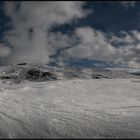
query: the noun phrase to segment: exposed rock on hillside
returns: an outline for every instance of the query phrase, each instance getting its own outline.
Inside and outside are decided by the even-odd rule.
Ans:
[[[37,81],[52,80],[57,80],[57,78],[53,73],[49,72],[45,72],[35,69],[29,69],[31,70],[27,71],[26,75],[26,79],[28,80]]]
[[[140,76],[139,72],[130,72],[126,70],[108,69],[87,68],[75,68],[65,67],[61,68],[55,67],[50,67],[46,65],[29,65],[25,63],[21,63],[19,66],[19,64],[14,66],[1,66],[0,69],[0,79],[4,80],[5,81],[10,81],[13,83],[18,83],[22,82],[26,80],[33,81],[37,81],[37,82],[54,80],[71,79],[79,78],[86,79],[103,79],[103,78],[107,79],[126,78],[140,78]]]

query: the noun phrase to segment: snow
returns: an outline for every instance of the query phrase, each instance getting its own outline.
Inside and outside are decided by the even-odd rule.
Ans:
[[[140,80],[132,78],[127,78],[123,79],[82,79],[64,80],[37,82],[31,82],[27,81],[23,83],[19,84],[14,84],[10,85],[0,82],[0,138],[139,138],[140,136]]]
[[[27,65],[14,65],[4,66],[0,66],[0,79],[2,79],[5,84],[18,84],[22,83],[27,80],[30,81],[35,81],[37,82],[54,80],[75,79],[75,78],[79,79],[105,79],[130,78],[139,78],[140,74],[140,69],[131,69],[113,68],[86,68],[62,67],[60,68],[56,67],[52,67],[45,65],[33,65],[29,64]]]

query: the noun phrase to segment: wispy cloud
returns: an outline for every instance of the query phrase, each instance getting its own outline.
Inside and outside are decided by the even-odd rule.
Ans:
[[[136,2],[137,1],[120,1],[120,4],[125,7],[131,7],[129,6],[134,7],[136,3]]]

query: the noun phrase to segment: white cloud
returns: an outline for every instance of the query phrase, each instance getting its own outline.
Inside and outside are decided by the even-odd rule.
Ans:
[[[81,18],[86,16],[90,11],[84,10],[82,8],[83,2],[74,2],[71,1],[67,2],[20,2],[20,5],[17,11],[17,4],[19,3],[15,2],[7,2],[5,6],[7,15],[9,15],[13,20],[14,24],[19,25],[19,21],[21,25],[21,21],[22,22],[26,28],[35,27],[49,28],[55,24],[61,24],[68,23],[72,20],[77,18]]]
[[[15,2],[5,2],[5,11],[7,15],[11,18],[11,24],[13,27],[13,29],[7,32],[4,39],[8,41],[8,43],[12,46],[13,50],[13,52],[7,59],[7,63],[17,63],[22,61],[30,63],[49,63],[50,61],[50,56],[55,53],[57,45],[57,43],[55,47],[53,41],[56,41],[56,37],[58,36],[60,39],[61,33],[59,36],[55,33],[50,36],[49,29],[50,29],[54,26],[64,24],[66,23],[69,24],[75,20],[79,18],[83,18],[84,17],[92,11],[82,9],[84,2],[74,2],[71,1],[67,2]],[[65,46],[61,43],[67,44],[67,42],[63,42],[57,41],[57,42],[60,47],[60,45]],[[62,34],[62,38],[66,38],[63,36]],[[55,35],[54,40],[52,40]]]
[[[67,56],[81,58],[81,59],[86,58],[93,60],[93,59],[104,60],[102,59],[107,60],[109,61],[111,57],[113,57],[116,53],[117,49],[113,48],[110,43],[106,37],[106,35],[102,32],[96,30],[90,27],[84,27],[82,28],[77,28],[75,32],[76,39],[77,37],[79,41],[79,43],[75,46],[73,47],[68,49],[62,54],[63,56],[65,55]]]
[[[123,31],[123,32],[120,33],[124,35],[121,37],[119,37],[114,35],[113,34],[111,38],[107,37],[109,36],[103,32],[93,29],[95,28],[88,27],[85,27],[81,28],[77,28],[75,32],[75,38],[78,38],[79,42],[78,44],[73,47],[68,49],[61,54],[61,58],[58,59],[61,61],[63,61],[67,59],[73,58],[84,59],[86,58],[90,60],[100,60],[105,61],[111,63],[118,64],[122,63],[121,64],[127,65],[130,67],[140,67],[140,56],[139,58],[140,50],[140,43],[135,44],[137,40],[138,42],[139,40],[139,35],[138,31],[132,31],[131,34],[129,34]],[[122,46],[117,48],[113,44],[114,42],[118,44],[118,43],[122,43]]]

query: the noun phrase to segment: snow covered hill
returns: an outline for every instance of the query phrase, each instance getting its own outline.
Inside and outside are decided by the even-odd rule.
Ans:
[[[56,67],[52,67],[45,65],[27,65],[26,63],[23,65],[4,66],[0,66],[0,79],[4,81],[6,83],[7,81],[15,84],[18,84],[27,80],[30,81],[34,81],[38,82],[47,81],[57,80],[68,79],[82,78],[83,79],[107,79],[126,78],[139,78],[140,76],[140,69],[139,71],[135,69],[132,70],[128,69],[111,69],[91,68],[74,68],[66,67],[60,68]]]
[[[106,71],[106,73],[102,71],[92,70],[82,70],[89,75],[94,72],[94,73],[107,76],[110,72],[115,77],[117,74],[118,78],[109,78],[94,79],[90,77],[83,78],[71,78],[70,74],[66,76],[62,76],[64,72],[64,75],[68,74],[65,68],[65,74],[63,68],[63,73],[58,69],[54,71],[50,70],[57,78],[58,79],[44,80],[44,79],[40,82],[35,81],[26,79],[16,84],[9,82],[9,79],[4,79],[0,80],[0,138],[140,138],[140,80],[138,75],[138,79],[125,73],[117,72]],[[18,77],[21,73],[19,72],[29,68],[26,66],[22,66],[14,68],[10,66],[1,69],[1,75],[5,75],[9,74],[9,76],[13,75]],[[46,68],[42,68],[40,72],[46,72]],[[125,75],[123,78],[119,78],[118,74],[119,75]],[[125,77],[126,75],[131,76],[129,77]],[[67,69],[71,72],[73,70]],[[75,73],[79,72],[77,70]],[[47,67],[47,71],[49,70]]]

